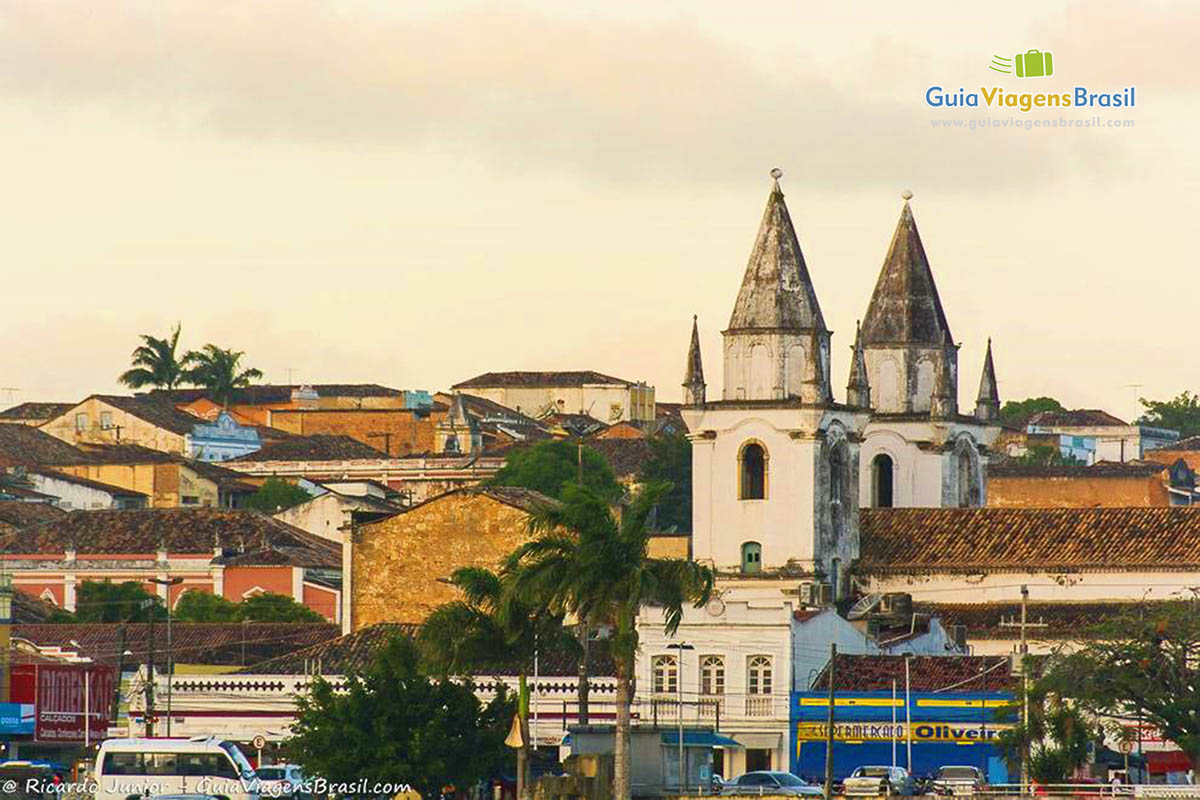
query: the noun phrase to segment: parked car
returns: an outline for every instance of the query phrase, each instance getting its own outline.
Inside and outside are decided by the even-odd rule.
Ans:
[[[255,770],[258,780],[258,787],[260,795],[264,798],[293,798],[297,800],[308,797],[308,793],[303,792],[305,779],[299,766],[290,764],[274,764],[260,766]]]
[[[725,783],[721,793],[725,795],[766,794],[811,797],[823,796],[822,787],[807,782],[790,772],[762,770],[745,773],[735,781]]]
[[[971,795],[986,788],[986,779],[982,772],[979,768],[972,766],[947,765],[939,768],[933,776],[932,785],[932,792],[939,795]]]
[[[843,794],[848,797],[857,796],[888,796],[892,795],[909,796],[914,794],[915,783],[907,769],[901,767],[881,766],[863,766],[855,769],[851,776],[843,781]]]

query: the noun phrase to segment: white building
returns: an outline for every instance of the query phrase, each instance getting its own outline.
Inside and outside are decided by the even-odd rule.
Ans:
[[[1057,446],[1063,454],[1091,464],[1101,461],[1122,463],[1143,458],[1147,451],[1170,446],[1179,440],[1179,432],[1135,423],[1131,424],[1101,410],[1091,409],[1078,409],[1066,411],[1042,411],[1031,417],[1026,427],[1028,444],[1042,443]]]
[[[485,373],[453,386],[453,390],[484,398],[536,418],[558,413],[586,415],[609,424],[622,421],[653,422],[656,416],[654,387],[645,383],[617,378],[594,371],[511,371]]]
[[[26,470],[24,474],[35,491],[55,498],[54,505],[66,511],[78,510],[144,508],[148,505],[149,497],[143,493],[48,469]]]

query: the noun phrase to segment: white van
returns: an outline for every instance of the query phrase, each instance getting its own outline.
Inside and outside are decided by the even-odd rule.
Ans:
[[[210,794],[226,800],[260,800],[255,772],[235,743],[219,737],[212,736],[187,739],[148,739],[144,738],[108,739],[101,744],[96,759],[95,775],[96,789],[94,800],[140,800],[147,792],[152,795],[186,793]]]

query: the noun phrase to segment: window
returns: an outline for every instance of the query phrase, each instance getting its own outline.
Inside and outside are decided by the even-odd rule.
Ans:
[[[113,426],[113,417],[112,412],[103,411],[100,415],[101,428],[104,430],[110,430]]]
[[[849,485],[849,459],[844,439],[836,439],[829,449],[829,486],[831,531],[836,540],[844,534],[847,524],[846,501],[850,494]]]
[[[755,442],[751,442],[744,445],[739,456],[740,467],[739,498],[745,500],[766,499],[766,470],[767,454],[762,445]]]
[[[445,442],[444,452],[449,453],[456,453],[460,452],[458,439],[457,436],[452,434],[453,435],[448,436]]]
[[[741,557],[742,555],[742,572],[752,574],[761,572],[761,545],[756,542],[747,542],[742,545]]]
[[[894,506],[894,462],[889,455],[880,453],[872,461],[872,489],[871,506],[878,508],[889,508]]]
[[[700,662],[700,674],[701,682],[700,691],[702,695],[723,695],[725,690],[725,665],[724,658],[720,656],[704,656]]]
[[[86,412],[80,412],[75,415],[75,430],[78,432],[86,431],[88,427],[88,416]]]
[[[678,690],[678,664],[675,655],[655,656],[652,662],[652,690],[654,694],[675,694]]]
[[[772,694],[772,661],[770,656],[759,655],[748,658],[747,679],[747,693],[751,695],[767,695]]]

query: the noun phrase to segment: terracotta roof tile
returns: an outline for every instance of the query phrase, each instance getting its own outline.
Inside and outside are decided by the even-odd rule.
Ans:
[[[67,512],[47,503],[34,503],[19,501],[0,501],[0,531],[7,529],[20,529],[67,517]]]
[[[584,384],[612,384],[633,385],[634,382],[589,370],[582,371],[520,371],[488,372],[451,386],[455,389],[496,387],[497,386],[576,386]]]
[[[1113,478],[1146,477],[1162,473],[1168,467],[1162,464],[1142,462],[1127,462],[1123,463],[1103,461],[1092,465],[1062,464],[1054,465],[1035,465],[1025,464],[1015,461],[988,465],[988,477],[1034,477],[1055,478],[1068,477],[1091,478]]]
[[[323,461],[357,459],[384,459],[388,457],[385,453],[348,436],[319,434],[308,436],[296,436],[266,444],[261,450],[230,460],[236,462],[301,461]]]
[[[1089,628],[1118,616],[1131,609],[1146,607],[1142,604],[1113,602],[1066,602],[1050,603],[1030,602],[1027,606],[1027,622],[1033,625],[1027,629],[1028,637],[1035,639],[1079,638],[1086,635]],[[918,603],[914,604],[914,611],[938,617],[943,626],[962,625],[966,627],[968,639],[1020,639],[1020,603]]]
[[[653,457],[654,451],[650,442],[645,438],[630,438],[596,439],[587,440],[586,447],[599,453],[607,462],[615,475],[619,478],[627,478],[638,475],[646,463]]]
[[[1039,412],[1030,417],[1027,424],[1032,426],[1051,427],[1128,427],[1128,423],[1102,410],[1096,409],[1075,409],[1060,411],[1045,411]]]
[[[77,403],[31,402],[26,402],[0,411],[0,419],[9,420],[47,420],[59,416],[74,407]]]
[[[180,435],[191,434],[196,424],[204,422],[201,418],[179,410],[172,404],[164,399],[148,396],[92,395],[89,399],[95,399],[125,412],[160,428]]]
[[[1012,676],[1008,658],[1004,656],[914,656],[909,659],[910,687],[912,691],[926,692],[949,691],[1011,691],[1017,686],[1017,679]],[[905,684],[905,657],[901,655],[838,655],[836,669],[836,691],[873,691],[890,690],[895,680],[902,691]],[[828,664],[814,682],[813,690],[829,689]]]
[[[868,573],[938,570],[961,572],[1007,568],[1050,568],[1073,569],[1100,567],[1123,570],[1162,567],[1180,568],[1200,566],[1200,509],[1185,507],[1149,507],[1141,508],[1065,508],[1043,509],[992,508],[939,508],[861,509],[860,518],[862,549],[860,567]]]
[[[85,452],[38,429],[30,426],[14,424],[2,424],[0,428],[0,466],[42,466],[87,463],[91,460]]]
[[[371,383],[362,384],[273,385],[269,384],[256,385],[235,390],[231,396],[230,402],[234,405],[256,405],[286,403],[291,402],[293,390],[311,389],[316,391],[319,397],[353,397],[357,398],[378,397],[403,397],[403,391]],[[151,392],[140,396],[158,398],[174,404],[185,404],[209,396],[209,390],[201,388]]]

